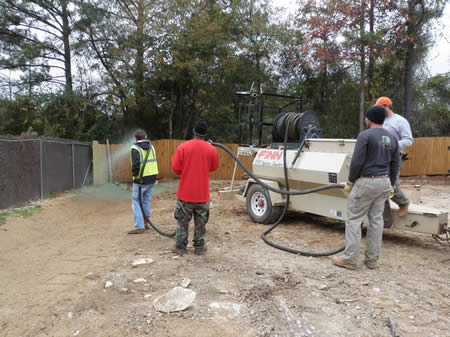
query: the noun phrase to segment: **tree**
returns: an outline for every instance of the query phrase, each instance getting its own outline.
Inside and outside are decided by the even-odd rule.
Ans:
[[[141,124],[144,117],[155,104],[152,101],[152,97],[147,90],[146,83],[153,69],[153,64],[159,45],[165,34],[164,29],[169,18],[167,12],[168,4],[159,0],[116,0],[112,1],[98,0],[89,0],[82,3],[82,19],[79,23],[78,27],[82,33],[85,50],[85,55],[93,55],[98,63],[98,67],[105,79],[106,95],[110,97],[112,101],[118,99],[125,123],[128,126]]]
[[[345,21],[344,11],[345,7],[343,2],[338,0],[328,1],[322,1],[306,0],[301,2],[301,7],[299,11],[297,19],[303,41],[298,45],[299,57],[296,63],[302,67],[304,72],[315,72],[320,74],[320,105],[326,105],[328,100],[326,96],[328,82],[327,78],[329,70],[338,68],[341,60],[341,51],[337,42],[338,35],[344,27]]]
[[[37,115],[37,106],[28,96],[14,101],[6,100],[0,100],[0,134],[4,134],[19,135],[26,132],[32,127]]]
[[[64,84],[66,93],[72,93],[73,88],[71,52],[71,43],[70,39],[72,30],[71,13],[69,8],[70,0],[1,0],[0,5],[0,69],[18,70],[23,71],[22,84],[26,84],[30,87],[29,94],[31,94],[31,87],[40,85],[45,82],[49,83]],[[56,75],[51,69],[63,71],[63,75]],[[61,82],[60,77],[64,77],[65,81]]]
[[[412,129],[414,130],[415,135],[419,137],[442,136],[450,136],[450,114],[448,102],[450,101],[450,73],[439,75],[430,78],[421,83],[417,100],[419,103],[414,112],[413,110],[414,117],[411,122]]]
[[[424,49],[427,39],[427,23],[434,18],[441,16],[446,1],[434,0],[407,0],[407,13],[405,27],[406,25],[406,34],[404,42],[406,51],[404,60],[405,64],[404,77],[404,103],[403,110],[406,117],[410,116],[412,107],[412,94],[414,73],[418,60],[417,54],[420,49]]]
[[[153,93],[163,104],[159,106],[161,122],[167,123],[170,136],[185,138],[191,135],[193,122],[200,117],[208,119],[210,127],[210,135],[233,134],[235,130],[232,123],[234,119],[235,91],[250,87],[253,80],[268,84],[270,78],[267,70],[275,39],[270,27],[267,4],[253,1],[253,10],[249,10],[250,1],[235,1],[228,3],[209,1],[195,3],[190,2],[178,6],[180,12],[175,11],[170,22],[168,38],[160,55],[155,61],[155,74],[150,82],[153,86]]]

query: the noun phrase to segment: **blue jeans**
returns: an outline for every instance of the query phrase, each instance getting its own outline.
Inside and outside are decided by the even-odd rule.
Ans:
[[[134,183],[133,182],[132,199],[132,208],[134,216],[134,225],[136,229],[143,229],[145,228],[144,224],[144,220],[141,209],[139,201],[139,185]],[[141,189],[142,195],[142,202],[145,213],[147,217],[150,217],[150,203],[152,196],[152,189],[155,184],[151,184],[147,185],[142,185]]]

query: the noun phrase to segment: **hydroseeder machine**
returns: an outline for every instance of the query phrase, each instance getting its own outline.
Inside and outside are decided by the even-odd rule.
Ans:
[[[211,144],[224,150],[236,161],[230,188],[218,192],[223,199],[234,198],[245,201],[248,215],[254,223],[274,224],[262,234],[262,239],[270,246],[291,253],[307,256],[329,256],[343,251],[345,246],[324,252],[308,252],[281,246],[269,240],[266,236],[279,225],[288,210],[308,213],[342,221],[346,221],[346,195],[343,190],[344,184],[348,177],[351,160],[356,141],[355,139],[323,139],[319,120],[313,110],[300,113],[283,111],[297,103],[302,111],[301,98],[297,97],[259,92],[254,91],[253,87],[247,92],[236,93],[245,100],[238,105],[238,135],[239,143],[237,155],[225,146],[210,140]],[[415,232],[432,234],[433,238],[440,243],[450,246],[448,219],[448,212],[423,206],[418,204],[410,203],[407,216],[398,217],[398,206],[391,202],[392,220],[392,228]],[[248,174],[247,182],[238,189],[233,189],[237,164]],[[268,106],[263,103],[267,97],[289,101],[281,106]],[[251,172],[237,156],[249,156],[253,159]],[[263,131],[265,127],[271,127],[270,144],[263,144]],[[158,229],[142,211],[145,220],[161,235],[173,237],[176,233],[165,233]],[[265,121],[264,109],[270,109],[277,114],[270,122]],[[243,131],[247,132],[248,144],[241,143]],[[246,113],[248,119],[242,121]],[[141,192],[139,195],[142,210]],[[254,129],[258,134],[254,138]],[[243,130],[243,126],[247,126],[247,130]]]
[[[275,224],[262,234],[262,239],[268,244],[276,248],[296,254],[311,256],[322,256],[335,254],[345,247],[322,253],[311,253],[280,246],[270,241],[266,237],[280,222],[287,210],[297,211],[321,216],[342,221],[346,221],[347,197],[343,190],[344,184],[348,178],[351,160],[356,142],[356,139],[323,139],[319,121],[314,111],[307,111],[302,113],[284,112],[286,108],[298,104],[301,110],[301,98],[290,96],[251,91],[238,93],[245,101],[239,104],[238,116],[239,120],[239,143],[237,155],[220,144],[212,143],[228,152],[249,176],[247,183],[234,191],[235,169],[230,188],[219,192],[223,198],[234,197],[246,202],[247,213],[254,223]],[[391,228],[422,233],[431,234],[436,241],[450,246],[448,222],[448,212],[423,206],[419,204],[410,203],[407,216],[398,216],[398,206],[390,201],[393,221]],[[267,106],[263,103],[269,96],[289,101],[281,106]],[[251,172],[243,165],[237,156],[249,156],[253,159]],[[262,144],[264,127],[271,127],[270,144]],[[266,123],[264,111],[267,107],[277,114],[271,121]],[[241,144],[242,128],[248,125],[248,144]],[[253,130],[257,131],[256,143],[254,140]],[[242,117],[247,114],[247,121],[243,122]]]

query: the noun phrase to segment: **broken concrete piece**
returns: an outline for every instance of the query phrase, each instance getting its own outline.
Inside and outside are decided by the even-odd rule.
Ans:
[[[132,266],[135,267],[139,265],[145,264],[149,264],[153,262],[154,261],[150,258],[142,258],[140,259],[135,260],[132,262]]]
[[[209,309],[218,312],[216,311],[221,311],[229,314],[228,317],[237,316],[238,316],[241,310],[241,306],[239,303],[227,302],[212,302],[208,305]]]
[[[108,288],[113,286],[113,282],[109,281],[106,281],[104,288]]]
[[[148,281],[144,278],[140,278],[133,280],[133,283],[138,284],[142,283],[146,283]]]
[[[196,296],[196,292],[192,291],[192,290],[180,287],[176,287],[168,292],[156,298],[153,304],[154,308],[159,311],[167,313],[185,310],[191,305],[194,300]]]
[[[191,281],[189,278],[184,278],[181,284],[182,286],[182,287],[186,288],[190,285]]]

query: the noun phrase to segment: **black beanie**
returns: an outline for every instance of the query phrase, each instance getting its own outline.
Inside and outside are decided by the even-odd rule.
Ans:
[[[384,121],[386,116],[386,111],[384,107],[376,105],[378,106],[373,106],[368,109],[367,110],[365,114],[366,118],[374,123],[382,125]]]
[[[196,122],[193,130],[196,135],[201,136],[205,136],[207,132],[207,123],[206,121],[201,119]]]

